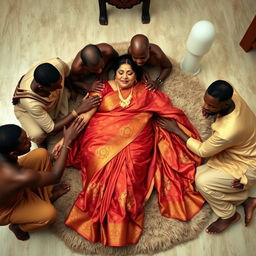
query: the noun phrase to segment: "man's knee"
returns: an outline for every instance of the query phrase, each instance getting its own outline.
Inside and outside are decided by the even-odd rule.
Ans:
[[[53,205],[49,203],[46,208],[45,206],[44,208],[39,210],[41,212],[40,216],[41,214],[39,222],[43,224],[45,226],[51,224],[56,220],[57,216],[57,212]]]
[[[42,143],[47,136],[47,135],[43,130],[37,129],[39,130],[29,131],[27,133],[31,140],[32,141],[38,145]]]
[[[57,215],[56,208],[55,210],[54,206],[49,203],[45,205],[39,209],[38,210],[38,214],[34,220],[31,221],[33,222],[27,223],[19,224],[20,229],[25,232],[31,232],[39,230],[55,222]]]
[[[196,173],[195,180],[195,182],[197,190],[201,191],[208,187],[208,183],[209,185],[211,181],[208,175],[204,172],[199,172],[201,173]]]

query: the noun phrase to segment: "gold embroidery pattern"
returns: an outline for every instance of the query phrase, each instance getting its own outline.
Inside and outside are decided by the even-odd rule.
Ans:
[[[123,126],[120,130],[120,135],[125,138],[127,138],[131,137],[133,133],[132,129],[128,126],[124,127]]]
[[[108,147],[105,146],[101,146],[103,147],[98,148],[96,153],[98,157],[98,158],[102,159],[107,158],[109,154],[109,150]]]
[[[118,199],[119,202],[122,209],[123,208],[124,210],[125,206],[127,197],[127,193],[125,192],[121,193],[121,194]]]
[[[87,189],[87,194],[91,197],[92,201],[94,201],[98,198],[100,187],[101,186],[97,183],[90,183]]]

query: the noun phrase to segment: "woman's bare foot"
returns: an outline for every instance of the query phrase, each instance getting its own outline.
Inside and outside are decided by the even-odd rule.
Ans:
[[[249,197],[243,204],[245,216],[245,226],[248,226],[253,216],[254,210],[256,207],[256,198]]]
[[[227,219],[218,218],[215,222],[211,223],[206,229],[206,232],[210,234],[213,234],[220,233],[227,229],[230,225],[235,223],[239,221],[241,217],[239,213],[236,212],[233,216]]]
[[[29,233],[27,232],[22,231],[19,227],[18,224],[11,224],[10,223],[9,228],[14,234],[18,240],[26,241],[27,240],[30,238]]]
[[[69,191],[70,191],[70,187],[69,185],[64,183],[59,183],[61,184],[58,184],[53,187],[51,201],[52,202],[56,201],[58,198],[65,194]]]

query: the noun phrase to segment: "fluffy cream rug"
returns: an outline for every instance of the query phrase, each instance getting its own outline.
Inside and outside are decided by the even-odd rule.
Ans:
[[[81,189],[81,184],[80,171],[69,167],[64,174],[63,181],[71,185],[71,191],[59,199],[55,205],[59,214],[57,221],[52,228],[59,238],[63,240],[66,245],[77,252],[84,254],[111,255],[116,255],[120,256],[125,255],[146,254],[150,254],[169,249],[176,245],[196,238],[208,222],[210,217],[211,211],[208,205],[205,205],[201,211],[191,220],[186,222],[166,218],[161,215],[158,208],[156,194],[153,193],[145,208],[145,220],[143,233],[139,241],[136,245],[119,248],[109,247],[105,247],[100,244],[94,244],[89,242],[80,236],[74,231],[64,225],[64,221],[73,203]],[[166,94],[168,94],[174,105],[182,109],[187,115],[200,132],[202,139],[208,138],[210,132],[210,121],[206,120],[202,117],[201,110],[203,96],[205,89],[199,81],[197,77],[185,73],[181,71],[177,62],[171,59],[173,66],[173,70],[171,75],[165,82],[162,89]],[[126,52],[128,44],[126,43],[113,44],[114,48],[121,54]],[[152,70],[151,73],[153,76],[156,70]]]

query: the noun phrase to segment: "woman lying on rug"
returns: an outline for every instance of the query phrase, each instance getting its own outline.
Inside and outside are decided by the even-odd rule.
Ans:
[[[90,122],[84,133],[76,140],[69,152],[67,166],[73,166],[82,170],[83,189],[77,198],[65,222],[69,226],[85,238],[92,242],[99,242],[107,246],[123,246],[137,243],[142,232],[144,215],[144,206],[150,195],[154,186],[158,192],[159,207],[162,215],[184,221],[191,219],[201,208],[204,202],[203,198],[195,190],[193,185],[196,166],[200,164],[200,159],[188,150],[184,143],[175,135],[161,129],[153,118],[154,113],[164,117],[172,118],[178,121],[182,129],[188,134],[198,139],[198,133],[181,110],[174,108],[168,96],[160,91],[146,90],[144,83],[138,83],[136,79],[139,78],[139,69],[129,55],[123,55],[117,60],[115,68],[115,79],[104,83],[104,88],[101,94],[103,99],[100,107],[83,115],[85,122]],[[61,146],[61,140],[52,151],[56,154]]]

